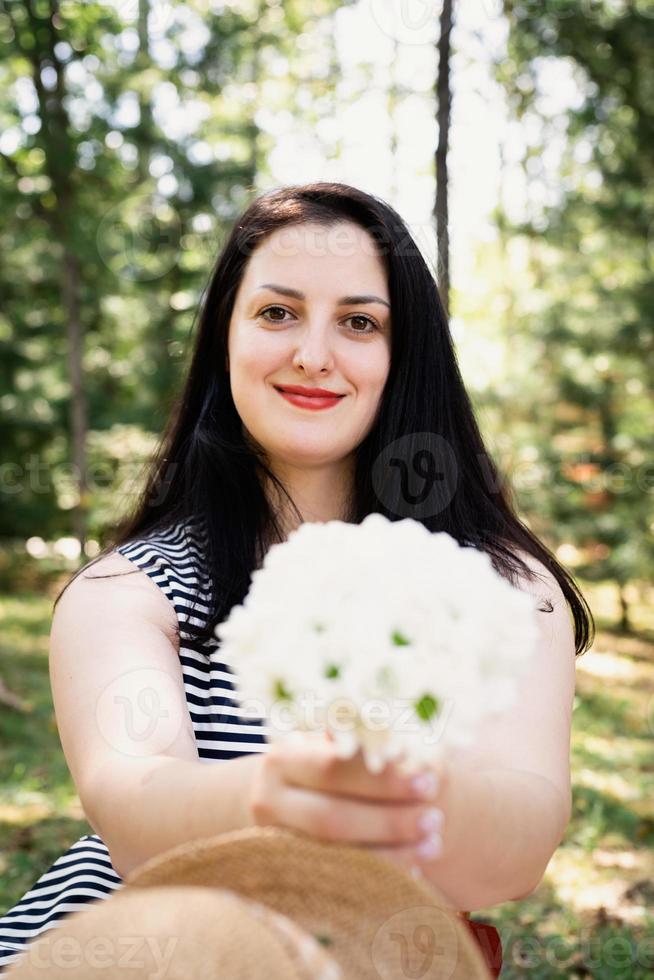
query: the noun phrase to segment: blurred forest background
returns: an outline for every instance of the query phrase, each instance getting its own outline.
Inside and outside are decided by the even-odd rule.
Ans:
[[[410,221],[448,301],[460,364],[488,444],[513,487],[520,514],[579,580],[600,627],[592,650],[579,660],[574,737],[576,815],[538,893],[482,916],[500,926],[507,962],[503,976],[646,977],[654,972],[654,807],[654,587],[654,0],[465,0],[415,4],[373,0],[0,0],[0,502],[0,914],[21,896],[53,859],[87,828],[61,753],[48,685],[47,642],[53,597],[74,570],[95,555],[134,498],[185,368],[197,308],[209,271],[234,220],[256,193],[282,183],[335,178],[384,196]],[[463,116],[472,96],[491,121],[492,154]],[[498,175],[492,205],[482,217],[473,208],[489,169]]]

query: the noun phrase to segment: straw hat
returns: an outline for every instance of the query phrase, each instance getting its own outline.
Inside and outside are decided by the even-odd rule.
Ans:
[[[364,849],[323,841],[283,827],[253,827],[185,843],[147,860],[126,877],[124,886],[108,898],[68,917],[62,923],[29,944],[24,954],[5,973],[8,980],[83,980],[97,973],[105,978],[146,977],[150,980],[359,980],[404,980],[413,975],[425,980],[489,980],[491,974],[478,945],[465,922],[432,885],[417,879],[390,861]]]

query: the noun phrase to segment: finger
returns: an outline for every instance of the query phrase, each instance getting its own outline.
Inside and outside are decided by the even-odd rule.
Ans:
[[[361,749],[350,758],[339,758],[335,744],[327,739],[318,741],[309,740],[283,744],[279,749],[274,760],[283,781],[292,786],[318,790],[345,797],[360,798],[392,802],[428,799],[434,801],[442,788],[443,770],[439,771],[437,765],[427,767],[418,775],[422,775],[422,781],[416,782],[416,774],[402,773],[397,762],[389,760],[381,771],[372,773],[366,766]]]
[[[410,873],[417,878],[426,880],[426,870],[430,864],[439,860],[443,848],[441,835],[432,835],[438,839],[438,845],[432,849],[431,857],[425,857],[425,851],[420,849],[423,842],[393,846],[373,845],[361,845],[366,849],[380,857],[390,861]]]
[[[410,843],[417,844],[429,833],[440,833],[443,825],[443,815],[441,811],[424,803],[412,803],[408,804],[365,802],[343,797],[338,797],[309,789],[285,785],[281,790],[276,809],[277,818],[285,825],[328,841],[354,844],[397,845]]]

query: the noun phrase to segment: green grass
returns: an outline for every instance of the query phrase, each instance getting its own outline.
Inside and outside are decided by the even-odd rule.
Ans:
[[[641,980],[654,976],[654,709],[654,637],[650,607],[638,606],[634,609],[638,633],[623,635],[613,625],[618,611],[607,586],[583,588],[599,625],[593,648],[577,660],[577,680],[572,739],[573,814],[563,842],[557,850],[537,891],[526,900],[475,913],[474,917],[494,924],[501,934],[503,951],[503,978],[525,977],[567,980],[574,978]]]
[[[503,979],[519,977],[566,979],[577,978],[643,980],[654,975],[654,744],[654,623],[646,619],[647,607],[638,610],[640,633],[623,636],[610,625],[615,610],[605,600],[607,589],[600,586],[595,594],[589,586],[586,592],[600,627],[593,649],[578,660],[572,744],[573,780],[573,818],[538,890],[525,900],[474,913],[474,918],[493,923],[501,933],[504,958]],[[12,906],[63,851],[93,828],[84,820],[59,742],[49,686],[47,643],[51,618],[51,600],[27,594],[0,599],[0,674],[9,688],[20,695],[31,709],[22,714],[0,706],[0,915]]]
[[[23,714],[0,705],[0,914],[4,914],[34,883],[56,858],[82,835],[93,831],[84,817],[60,744],[50,691],[47,650],[51,618],[51,600],[36,596],[13,596],[0,599],[0,676],[9,689],[20,696],[27,710]]]

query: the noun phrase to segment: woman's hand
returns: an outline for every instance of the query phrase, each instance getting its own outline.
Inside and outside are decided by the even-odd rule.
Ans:
[[[421,862],[439,857],[445,818],[437,805],[445,774],[444,764],[435,760],[433,765],[413,776],[403,775],[397,762],[388,762],[382,772],[372,773],[365,766],[361,752],[348,759],[338,758],[332,740],[310,736],[302,743],[271,743],[270,750],[260,756],[250,787],[248,810],[252,824],[282,826],[301,831],[324,840],[364,846],[408,869],[420,868]]]

